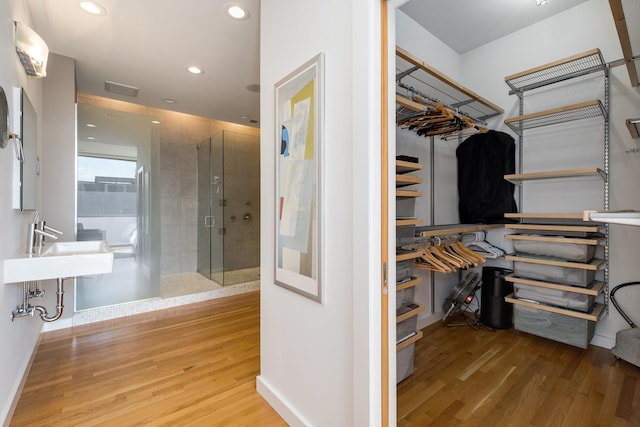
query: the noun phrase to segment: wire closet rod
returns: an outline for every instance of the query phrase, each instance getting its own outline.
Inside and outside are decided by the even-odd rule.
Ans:
[[[436,103],[440,103],[443,107],[447,108],[454,112],[458,115],[465,116],[471,119],[478,124],[484,125],[488,124],[486,122],[461,111],[457,107],[453,107],[446,104],[434,97],[426,94],[423,92],[413,87],[399,81],[397,81],[397,86],[423,98],[428,101]],[[404,94],[398,93],[398,95],[404,96]],[[415,114],[420,114],[419,112]]]

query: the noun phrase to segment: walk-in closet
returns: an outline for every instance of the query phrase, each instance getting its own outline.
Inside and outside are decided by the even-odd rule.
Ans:
[[[640,418],[632,392],[640,381],[640,362],[614,357],[617,332],[628,327],[608,296],[615,284],[640,279],[640,271],[632,254],[640,250],[639,230],[610,224],[611,216],[624,215],[620,223],[629,223],[640,207],[636,184],[640,178],[639,141],[628,125],[640,112],[640,96],[625,51],[625,43],[613,23],[620,14],[615,1],[581,1],[552,16],[476,47],[444,32],[442,22],[454,16],[429,16],[429,2],[399,2],[393,11],[394,44],[393,75],[395,90],[395,138],[389,151],[395,162],[395,198],[389,202],[396,221],[389,238],[396,245],[395,270],[397,425],[496,425],[500,424],[543,425],[634,425]],[[632,311],[640,302],[640,293],[629,288],[625,293],[625,309]],[[602,403],[603,394],[617,403],[611,409]],[[532,0],[529,14],[536,14],[536,2]],[[450,23],[450,32],[462,24]],[[640,15],[628,6],[627,14]],[[448,8],[434,8],[440,14]]]

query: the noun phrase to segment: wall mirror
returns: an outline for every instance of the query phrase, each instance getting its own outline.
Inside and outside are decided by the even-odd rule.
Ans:
[[[13,208],[22,210],[23,211],[36,209],[38,200],[38,177],[40,173],[39,160],[37,152],[37,117],[36,112],[24,89],[20,88],[16,88],[15,94],[16,98],[16,103],[18,107],[16,113],[17,121],[15,129],[19,130],[20,142],[22,146],[23,156],[23,162],[15,160],[14,175],[14,187]]]

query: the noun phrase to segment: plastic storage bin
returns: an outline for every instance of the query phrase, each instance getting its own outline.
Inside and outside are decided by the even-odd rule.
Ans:
[[[578,347],[587,348],[593,336],[595,329],[595,322],[584,319],[573,317],[529,307],[514,305],[514,323],[515,329],[524,332],[561,342]]]
[[[581,287],[588,287],[594,280],[596,271],[584,269],[540,264],[529,263],[520,261],[514,261],[513,263],[516,276],[538,280]]]
[[[553,257],[563,259],[568,261],[583,262],[589,262],[594,258],[596,246],[583,244],[557,243],[522,240],[514,240],[513,243],[516,254],[524,254]]]
[[[540,287],[517,283],[514,283],[514,293],[516,298],[526,300],[531,300],[559,307],[585,312],[589,312],[593,305],[595,299],[595,295],[590,295]]]
[[[399,383],[413,373],[414,369],[414,358],[415,344],[412,344],[398,351],[396,355],[396,382]]]
[[[415,290],[415,286],[411,286],[411,287],[400,290],[396,292],[396,310],[398,310],[402,307],[411,304],[414,300]]]
[[[416,309],[414,315],[400,322],[396,322],[396,344],[402,341],[414,332],[418,326],[418,314],[420,310],[416,310],[420,306],[416,304],[408,304],[410,305],[403,306],[396,310],[396,316],[398,317],[411,311]]]

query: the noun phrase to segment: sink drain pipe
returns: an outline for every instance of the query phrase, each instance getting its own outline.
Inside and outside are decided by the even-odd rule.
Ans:
[[[63,303],[64,285],[64,278],[57,278],[57,291],[56,293],[57,297],[56,312],[53,316],[49,316],[47,310],[44,306],[37,306],[33,307],[34,310],[39,312],[40,317],[43,321],[48,322],[52,322],[58,320],[62,316],[64,307]]]

